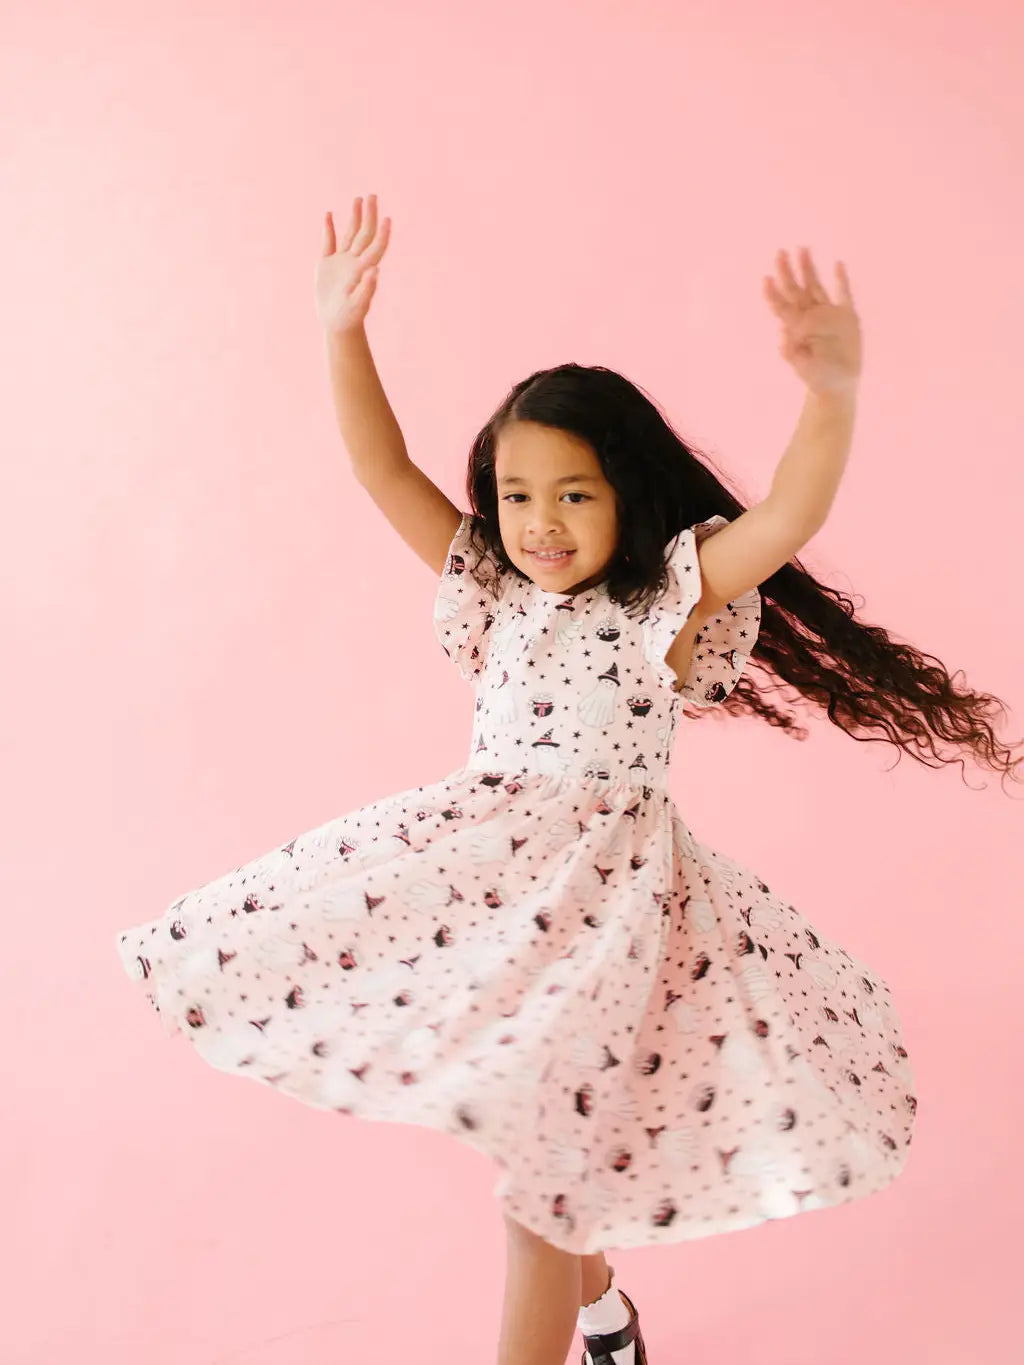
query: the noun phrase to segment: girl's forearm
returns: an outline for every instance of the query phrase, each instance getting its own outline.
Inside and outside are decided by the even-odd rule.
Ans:
[[[794,434],[776,470],[768,498],[783,507],[798,523],[807,527],[809,536],[819,529],[828,516],[844,471],[851,446],[856,412],[857,392],[855,387],[839,393],[820,393],[809,390]]]
[[[333,400],[340,434],[348,452],[356,478],[364,486],[380,474],[389,475],[410,463],[403,435],[382,386],[370,349],[365,329],[361,327],[344,333],[325,333],[325,339]]]

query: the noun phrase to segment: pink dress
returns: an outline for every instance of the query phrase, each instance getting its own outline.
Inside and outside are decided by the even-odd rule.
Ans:
[[[601,586],[569,596],[547,591],[469,548],[467,514],[452,543],[436,599],[435,630],[462,676],[475,686],[475,716],[468,762],[444,777],[339,816],[174,901],[162,917],[118,934],[120,958],[172,1034],[182,1032],[205,1062],[339,1114],[443,1130],[494,1159],[501,1209],[554,1245],[576,1254],[701,1238],[852,1201],[886,1187],[906,1164],[916,1110],[914,1083],[889,987],[876,972],[832,941],[752,871],[695,840],[668,793],[670,757],[683,697],[700,708],[721,703],[742,673],[760,627],[760,593],[747,592],[701,630],[681,696],[664,655],[700,595],[697,543],[722,517],[685,529],[670,550],[670,589],[643,618],[629,617]]]

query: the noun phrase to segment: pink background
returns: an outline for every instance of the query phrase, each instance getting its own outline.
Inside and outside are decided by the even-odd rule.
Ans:
[[[878,621],[1014,706],[1003,737],[1021,735],[1021,274],[1024,14],[1015,3],[568,3],[146,6],[8,3],[0,52],[4,430],[3,902],[2,1345],[7,1365],[315,1365],[370,1358],[430,1365],[495,1359],[505,1243],[486,1159],[428,1130],[347,1123],[214,1071],[163,1030],[115,958],[114,929],[155,917],[178,895],[336,814],[459,767],[468,753],[472,696],[432,636],[433,580],[355,484],[335,426],[311,288],[325,210],[344,223],[353,196],[375,190],[395,226],[368,332],[412,455],[461,507],[469,441],[508,387],[534,369],[572,359],[620,368],[655,396],[681,430],[727,469],[747,502],[763,496],[800,411],[801,385],[783,361],[761,283],[779,247],[810,246],[827,285],[844,259],[864,325],[866,360],[854,454],[831,518],[803,559]],[[803,745],[753,720],[685,726],[674,757],[676,801],[698,837],[743,859],[892,984],[921,1096],[917,1138],[905,1176],[874,1199],[727,1237],[609,1256],[640,1310],[653,1362],[1003,1362],[1019,1347],[1022,809],[989,773],[926,769],[883,744],[857,744],[815,716]]]

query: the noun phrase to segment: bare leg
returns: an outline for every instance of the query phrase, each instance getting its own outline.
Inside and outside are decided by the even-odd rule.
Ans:
[[[581,1257],[556,1248],[506,1215],[508,1253],[504,1303],[497,1365],[565,1365],[575,1332],[581,1297]]]
[[[609,1267],[603,1253],[597,1253],[580,1257],[581,1271],[581,1306],[589,1306],[606,1293],[611,1283]]]

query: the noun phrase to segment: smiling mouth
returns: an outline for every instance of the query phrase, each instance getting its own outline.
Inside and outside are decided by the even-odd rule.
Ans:
[[[567,562],[575,552],[570,550],[546,551],[530,550],[526,552],[539,564],[557,567]]]

